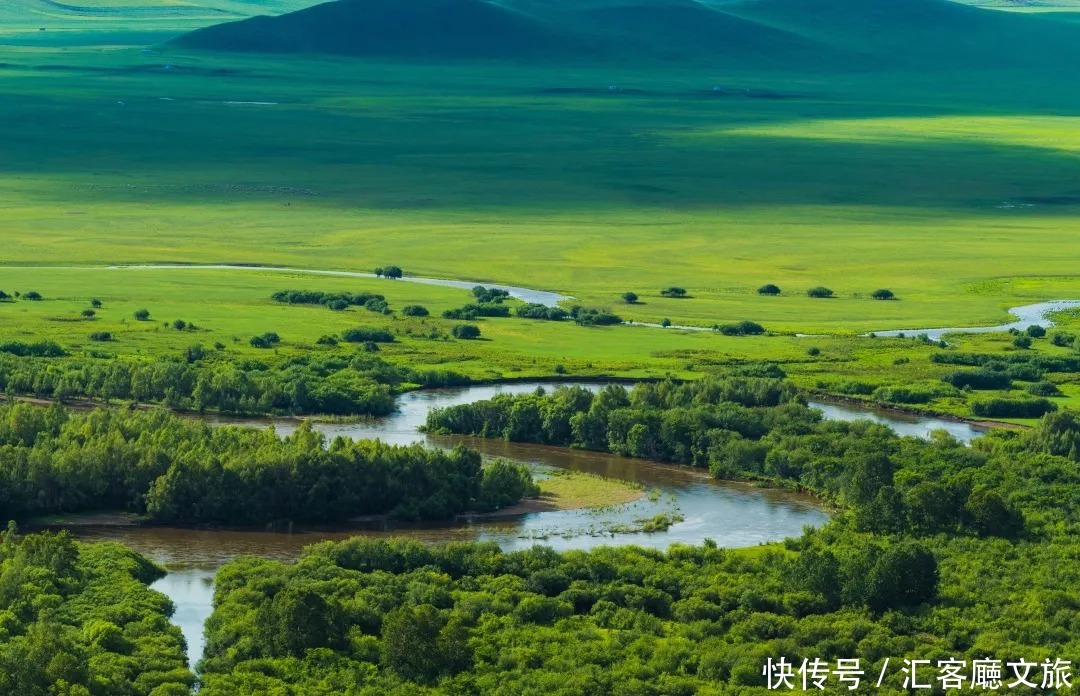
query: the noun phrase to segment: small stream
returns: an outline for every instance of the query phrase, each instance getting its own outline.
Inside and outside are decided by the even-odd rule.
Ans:
[[[221,270],[255,272],[279,272],[326,276],[360,278],[377,278],[374,273],[366,272],[329,270],[253,265],[223,264],[156,264],[148,265],[72,266],[33,266],[20,268],[66,269],[91,270],[95,269],[117,271],[176,270]],[[524,302],[541,304],[554,308],[561,302],[574,298],[554,292],[536,290],[522,287],[480,282],[409,276],[403,276],[397,282],[408,282],[470,290],[478,285],[506,291],[514,298]]]
[[[952,333],[993,333],[1006,332],[1012,329],[1023,330],[1034,324],[1047,328],[1055,325],[1050,315],[1056,312],[1080,307],[1080,300],[1054,300],[1016,307],[1008,309],[1009,314],[1016,317],[1015,321],[995,326],[897,330],[875,331],[873,335],[881,337],[895,337],[900,336],[913,337],[924,334],[932,341],[941,341],[944,335]]]

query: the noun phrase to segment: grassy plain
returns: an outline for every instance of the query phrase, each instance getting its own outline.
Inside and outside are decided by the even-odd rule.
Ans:
[[[0,49],[0,127],[5,131],[0,172],[0,289],[42,292],[45,302],[0,305],[0,338],[49,337],[71,347],[147,355],[200,342],[254,355],[246,337],[272,329],[284,337],[283,354],[312,349],[317,336],[359,324],[388,324],[402,336],[383,353],[392,360],[449,367],[479,378],[549,375],[558,369],[572,375],[691,376],[749,360],[778,361],[808,388],[862,375],[878,383],[936,380],[945,369],[927,362],[932,348],[911,341],[855,338],[872,329],[1001,323],[1007,307],[1045,299],[1080,298],[1075,266],[1080,98],[1051,67],[1043,74],[995,72],[802,75],[740,69],[644,69],[619,65],[574,70],[513,65],[395,65],[342,59],[189,53],[119,33],[81,45],[48,36]],[[267,264],[351,271],[395,262],[409,273],[556,290],[638,321],[707,325],[750,319],[781,335],[739,338],[636,327],[592,328],[515,319],[482,321],[485,340],[470,343],[420,337],[421,329],[447,331],[451,323],[273,304],[268,294],[282,288],[385,291],[394,307],[420,302],[437,312],[467,302],[467,292],[411,284],[223,271],[44,270],[30,267],[175,262]],[[74,321],[90,296],[106,301],[94,321]],[[963,338],[959,347],[1008,348],[1005,338]],[[203,327],[195,334],[167,329],[160,322],[181,318]],[[835,300],[810,300],[804,290],[820,284],[836,290]],[[893,289],[900,301],[876,302],[867,296],[879,286]],[[769,281],[784,288],[781,297],[760,297],[754,289]],[[661,298],[661,287],[687,287],[690,299]],[[90,331],[114,332],[117,341],[91,346]],[[156,321],[135,323],[130,314],[145,305]],[[618,296],[637,291],[642,303],[624,306]]]

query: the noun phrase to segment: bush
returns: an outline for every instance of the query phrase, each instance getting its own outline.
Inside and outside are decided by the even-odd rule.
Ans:
[[[10,301],[14,299],[7,293],[1,290],[0,291],[0,301]]]
[[[380,267],[375,269],[374,272],[377,277],[383,277],[391,279],[399,279],[404,276],[401,267],[390,265],[392,266]]]
[[[146,309],[140,309],[135,312],[133,316],[136,320],[141,321],[146,321],[150,319],[151,313]]]
[[[22,297],[23,299],[33,301],[39,301],[43,299],[41,294],[35,291],[31,291],[23,294]]]
[[[830,289],[823,286],[818,286],[808,290],[807,295],[812,298],[830,298],[834,296],[834,292]]]
[[[345,330],[342,334],[342,337],[346,342],[355,343],[374,342],[372,343],[390,343],[394,341],[394,337],[388,330],[369,327],[358,327]]]
[[[317,345],[323,345],[334,346],[338,345],[338,339],[331,335],[322,335],[316,342]]]
[[[686,289],[679,287],[670,287],[659,291],[662,296],[677,298],[682,298],[687,297],[687,293]]]
[[[1059,331],[1054,333],[1051,337],[1051,343],[1056,346],[1063,347],[1073,347],[1076,338],[1074,334]]]
[[[751,321],[742,321],[735,324],[722,325],[719,328],[720,333],[731,336],[748,335],[759,335],[765,333],[765,329],[761,325]]]
[[[623,323],[622,318],[605,310],[586,308],[578,306],[573,306],[570,311],[570,315],[579,325],[586,326],[595,326],[614,325]]]
[[[413,317],[427,317],[430,313],[428,309],[420,305],[408,305],[402,308],[402,315]]]
[[[875,400],[889,403],[908,404],[925,404],[939,397],[950,396],[958,393],[943,387],[937,387],[929,385],[914,385],[912,386],[885,386],[875,389],[871,396]]]
[[[820,348],[816,347],[811,347],[806,350],[808,356],[815,357],[820,356],[821,352]]]
[[[1046,336],[1047,332],[1045,328],[1041,326],[1037,325],[1030,325],[1026,330],[1027,335],[1033,338],[1041,338]]]
[[[1023,334],[1017,336],[1013,339],[1012,344],[1016,347],[1022,349],[1029,349],[1032,344],[1032,339],[1029,335]]]
[[[569,312],[559,307],[549,307],[541,304],[532,303],[517,307],[516,313],[518,317],[525,318],[555,321],[561,321],[566,320],[569,316]]]
[[[769,283],[771,284],[766,284],[758,288],[757,293],[761,295],[774,296],[781,294],[781,289],[777,285]]]
[[[101,300],[96,298],[92,298],[90,302],[91,306],[96,309],[102,308],[103,304]]]
[[[252,337],[249,341],[251,346],[264,349],[271,348],[280,342],[280,338],[278,334],[274,332],[268,332],[261,335]]]
[[[0,352],[7,353],[20,357],[42,357],[49,358],[66,356],[67,352],[53,341],[42,341],[34,343],[25,343],[17,341],[8,341],[10,342],[0,343]]]
[[[108,332],[94,332],[89,335],[90,340],[102,342],[107,342],[112,340],[112,335]]]
[[[895,294],[891,290],[887,289],[879,289],[871,292],[871,297],[876,300],[890,300],[895,299]]]
[[[328,308],[333,311],[343,311],[348,308],[349,304],[345,299],[338,298],[334,299],[327,303]]]
[[[86,309],[81,312],[81,316],[88,318],[92,318],[96,316],[96,312],[92,309]]]
[[[637,294],[633,292],[627,292],[622,294],[622,298],[626,304],[633,304],[637,302],[639,298]]]
[[[387,302],[383,299],[375,298],[371,298],[364,303],[363,305],[366,310],[382,314],[389,314],[390,310]]]
[[[187,322],[183,320],[177,319],[172,323],[172,327],[176,330],[184,330],[188,328]]]
[[[1057,405],[1045,398],[1017,399],[996,398],[973,402],[971,408],[973,414],[980,417],[1003,418],[1036,418],[1057,410]]]
[[[1061,394],[1060,390],[1058,388],[1053,382],[1041,381],[1032,384],[1027,387],[1026,391],[1032,395],[1042,397],[1057,396]]]
[[[661,327],[666,328],[670,327],[672,323],[669,318],[666,318],[666,317],[661,320],[660,325],[661,323]]]
[[[481,333],[479,327],[469,324],[462,324],[454,327],[451,334],[456,338],[463,340],[474,340],[480,337]]]
[[[443,317],[448,319],[461,320],[473,320],[479,317],[510,317],[510,308],[496,303],[483,303],[481,304],[470,304],[460,308],[443,311]]]
[[[970,388],[976,390],[983,390],[998,389],[1005,390],[1011,388],[1011,379],[1007,373],[984,369],[975,371],[958,371],[942,377],[943,381],[959,389]]]
[[[480,286],[475,286],[471,291],[479,303],[500,303],[511,296],[509,291],[505,290]]]

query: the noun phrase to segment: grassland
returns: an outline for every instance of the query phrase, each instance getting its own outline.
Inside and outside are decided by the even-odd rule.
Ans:
[[[50,337],[67,346],[137,356],[220,342],[239,355],[267,355],[247,345],[247,337],[273,329],[285,339],[279,355],[314,350],[315,338],[358,324],[387,324],[400,338],[382,353],[391,360],[447,367],[484,379],[548,375],[691,376],[752,360],[774,360],[810,388],[854,377],[880,383],[938,379],[945,369],[926,360],[934,348],[909,341],[855,338],[861,332],[912,326],[980,325],[1004,322],[1006,307],[1047,299],[1080,298],[1075,266],[1080,96],[1066,88],[1064,65],[1038,72],[981,71],[805,74],[744,68],[650,69],[621,65],[576,69],[482,63],[430,66],[325,58],[193,53],[121,36],[93,39],[85,29],[86,46],[48,35],[0,50],[0,125],[6,133],[0,174],[0,289],[42,292],[44,302],[0,305],[0,338]],[[467,292],[409,284],[225,271],[116,271],[36,267],[178,262],[266,264],[351,271],[394,262],[412,274],[521,285],[566,293],[585,305],[611,308],[630,320],[709,326],[747,319],[759,322],[776,336],[734,337],[630,327],[596,328],[513,319],[482,321],[483,342],[424,339],[420,330],[447,332],[450,322],[275,305],[268,294],[283,288],[379,290],[397,307],[418,302],[438,312],[467,302]],[[1010,348],[1002,336],[960,340],[960,348]],[[92,322],[78,316],[92,296],[106,303]],[[780,297],[760,297],[754,290],[768,281],[784,288]],[[200,332],[175,332],[161,321],[194,321]],[[830,286],[836,299],[809,299],[805,289]],[[689,299],[662,298],[661,287],[687,287]],[[873,302],[870,291],[891,288],[899,301]],[[116,341],[91,346],[92,331],[110,331]],[[130,315],[144,306],[156,321],[135,323]],[[625,291],[638,292],[640,304],[621,304]]]
[[[566,510],[592,508],[621,505],[635,501],[645,496],[645,491],[625,481],[577,472],[561,470],[554,470],[550,476],[536,480],[542,494],[536,503],[546,509],[562,509]]]

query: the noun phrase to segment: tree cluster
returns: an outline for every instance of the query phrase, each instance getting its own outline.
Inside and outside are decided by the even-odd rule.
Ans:
[[[446,451],[337,438],[330,442],[306,424],[284,439],[271,430],[235,427],[215,427],[158,411],[140,412],[103,409],[81,414],[25,404],[0,406],[0,484],[0,518],[21,519],[42,514],[121,510],[144,514],[157,523],[262,524],[281,521],[310,522],[341,522],[360,515],[387,514],[404,519],[440,520],[468,510],[490,510],[514,503],[535,492],[528,472],[514,463],[482,469],[479,454],[464,448]]]

